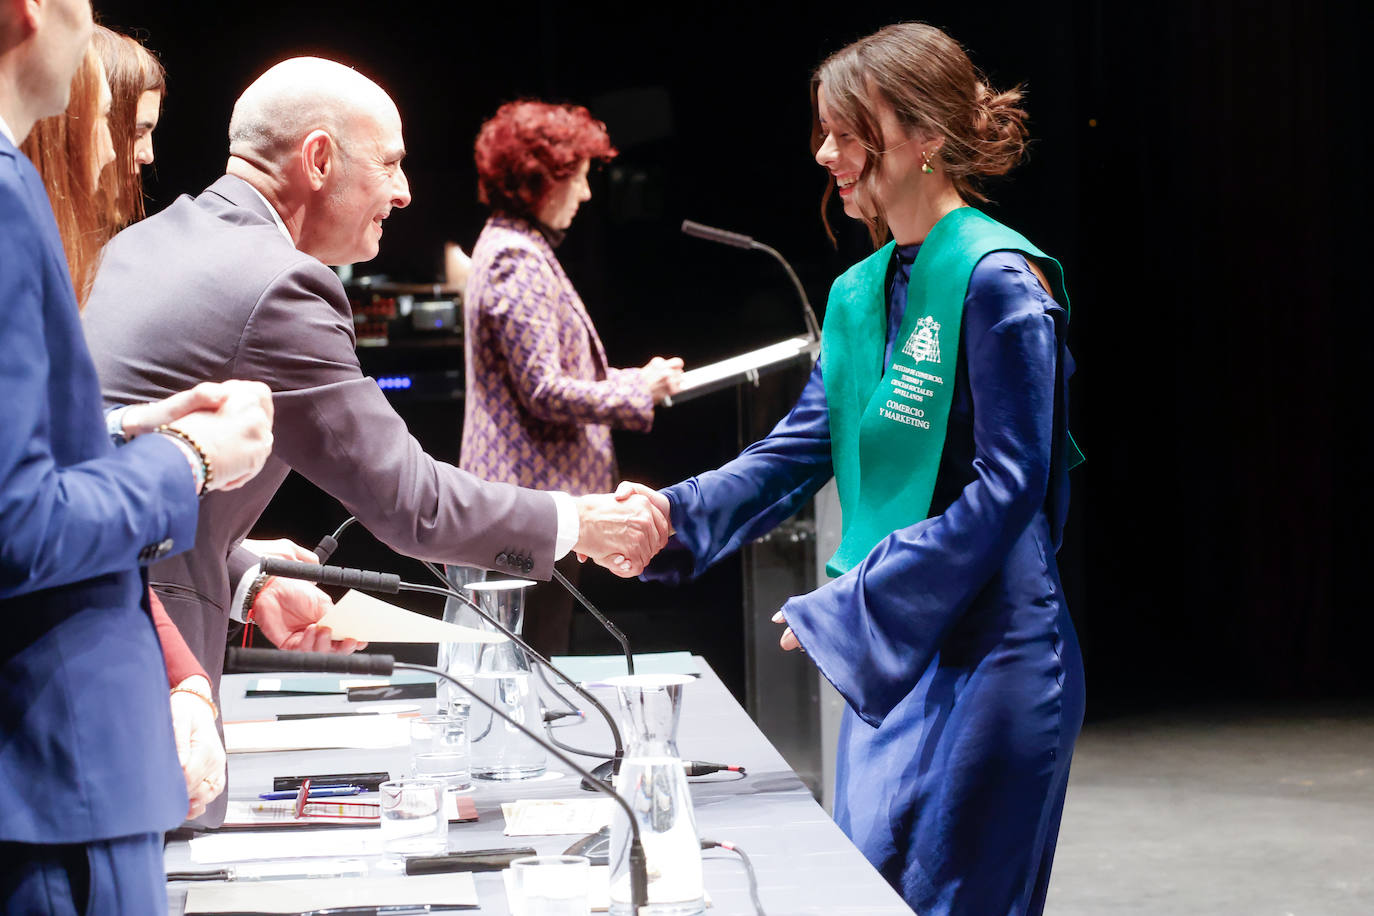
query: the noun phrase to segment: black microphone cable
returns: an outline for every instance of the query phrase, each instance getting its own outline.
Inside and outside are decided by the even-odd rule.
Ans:
[[[731,842],[702,839],[701,844],[702,851],[714,848],[720,848],[736,854],[740,859],[746,871],[750,896],[755,912],[759,916],[766,916],[759,897],[757,876],[751,860],[744,850]]]

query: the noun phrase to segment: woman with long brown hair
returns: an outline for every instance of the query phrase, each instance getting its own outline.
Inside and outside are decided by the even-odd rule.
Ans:
[[[116,159],[102,179],[100,191],[111,227],[110,235],[131,223],[142,219],[145,213],[141,169],[154,161],[153,133],[160,119],[162,103],[166,93],[166,72],[156,56],[132,37],[98,25],[93,40],[105,69],[112,97],[109,121]]]
[[[729,464],[662,491],[676,537],[647,575],[670,579],[695,574],[796,512],[833,475],[843,512],[841,545],[827,566],[835,580],[784,603],[782,648],[802,648],[847,701],[837,762],[835,819],[921,916],[1026,916],[1043,910],[1072,754],[1084,705],[1082,662],[1054,560],[1066,516],[1072,444],[1066,432],[1068,302],[1059,265],[1020,235],[976,209],[982,178],[1006,173],[1021,158],[1027,141],[1020,92],[992,90],[956,42],[934,27],[911,23],[884,28],[824,60],[813,80],[815,157],[828,172],[846,215],[866,223],[879,250],[836,279],[827,307],[820,362],[795,407],[773,432]]]
[[[39,170],[62,238],[78,304],[85,304],[103,245],[108,240],[103,202],[97,189],[103,169],[116,158],[108,121],[112,98],[100,59],[93,44],[87,51],[73,81],[68,106],[64,114],[39,120],[19,148]]]

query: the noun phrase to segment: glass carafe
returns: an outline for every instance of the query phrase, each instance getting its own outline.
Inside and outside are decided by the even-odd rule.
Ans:
[[[436,666],[471,688],[481,645],[470,642],[445,642],[438,645]],[[468,716],[472,702],[468,694],[445,679],[439,678],[437,686],[437,706],[440,713],[448,712],[455,715]],[[473,609],[457,598],[449,597],[445,603],[442,621],[472,628],[491,630]],[[446,578],[453,589],[462,590],[470,583],[485,581],[488,570],[468,566],[450,565],[445,567]]]
[[[640,911],[643,916],[688,916],[705,913],[700,845],[685,770],[675,745],[683,687],[695,679],[684,675],[645,675],[614,677],[605,682],[617,689],[626,750],[615,787],[636,814],[647,863],[648,879],[648,906]],[[631,832],[622,809],[616,806],[611,829],[610,913],[614,916],[634,916],[631,905],[629,855]]]
[[[520,647],[508,639],[479,645],[473,675],[473,691],[537,735],[542,733],[543,725],[538,693],[531,675],[530,661]],[[472,777],[491,780],[512,780],[536,777],[546,772],[546,753],[541,746],[479,704],[473,703],[469,720]],[[492,580],[481,582],[469,582],[466,586],[481,608],[514,633],[522,633],[525,588],[535,583],[525,580]],[[500,632],[485,621],[480,621],[480,627],[490,632]]]

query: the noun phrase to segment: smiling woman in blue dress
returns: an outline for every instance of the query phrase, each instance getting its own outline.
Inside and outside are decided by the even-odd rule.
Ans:
[[[976,210],[980,178],[1010,171],[1027,143],[1019,91],[994,92],[955,41],[930,25],[904,24],[885,28],[828,57],[813,78],[815,158],[830,174],[847,216],[866,222],[880,249],[836,280],[827,306],[820,361],[792,412],[770,434],[724,467],[661,491],[677,535],[645,576],[670,580],[693,576],[799,510],[833,475],[843,512],[842,542],[828,565],[834,581],[787,602],[774,621],[785,624],[783,648],[801,647],[847,700],[837,763],[835,820],[921,916],[1039,914],[1043,909],[1071,759],[1083,712],[1083,667],[1055,561],[1067,507],[1071,442],[1066,431],[1068,302],[1059,265],[1017,233]]]

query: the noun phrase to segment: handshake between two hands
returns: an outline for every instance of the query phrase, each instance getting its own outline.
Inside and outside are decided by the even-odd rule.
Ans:
[[[646,486],[627,481],[621,483],[614,493],[580,497],[577,501],[581,527],[579,540],[574,549],[581,559],[591,558],[617,575],[627,578],[637,576],[666,544],[672,533],[669,502],[663,494]],[[785,626],[779,641],[781,648],[788,651],[800,648],[800,642],[787,622],[783,611],[778,611],[772,618],[773,622]]]
[[[614,493],[581,496],[576,498],[579,523],[579,537],[573,549],[581,560],[591,559],[617,575],[626,578],[638,576],[653,558],[666,544],[672,533],[669,502],[664,495],[646,486],[626,481],[621,483]]]

